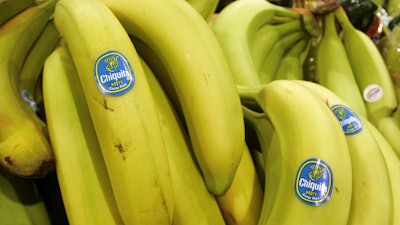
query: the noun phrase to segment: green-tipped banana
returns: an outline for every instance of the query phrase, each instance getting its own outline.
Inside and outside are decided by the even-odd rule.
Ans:
[[[271,196],[264,194],[264,204],[259,223],[264,225],[305,224],[318,224],[322,221],[326,224],[347,224],[348,215],[350,210],[352,189],[351,162],[349,151],[345,136],[337,120],[325,103],[307,89],[294,81],[284,80],[274,80],[264,86],[242,88],[240,94],[246,98],[251,98],[258,103],[265,113],[264,119],[268,119],[274,128],[279,142],[279,147],[269,150],[268,155],[274,163],[274,170],[270,173],[266,172],[265,183],[271,182],[275,187],[275,192]],[[268,167],[273,165],[266,164],[266,171]]]
[[[361,31],[355,28],[351,23],[345,11],[341,6],[334,13],[342,29],[341,35],[353,72],[358,84],[359,89],[363,95],[366,109],[368,115],[367,119],[379,128],[378,121],[382,118],[393,115],[392,114],[398,105],[398,102],[392,81],[384,60],[377,47],[370,37]]]
[[[104,161],[87,105],[80,81],[71,57],[66,48],[62,46],[54,50],[45,61],[43,72],[43,94],[46,117],[46,121],[48,125],[50,141],[54,152],[56,163],[56,171],[65,210],[70,224],[84,224],[89,225],[108,224],[112,225],[123,224],[121,216],[119,214]]]
[[[185,124],[188,130],[195,154],[208,188],[211,192],[217,195],[225,194],[231,184],[242,156],[244,140],[244,127],[240,101],[232,74],[223,52],[217,40],[206,21],[185,1],[179,0],[162,1],[154,0],[103,0],[119,19],[129,34],[138,38],[151,48],[157,55],[167,70],[166,77],[158,77],[162,82],[172,84],[172,89],[166,90],[168,93],[175,92],[185,118]]]
[[[337,117],[345,133],[350,153],[352,165],[352,195],[351,208],[347,225],[356,225],[360,224],[367,225],[383,224],[391,225],[393,218],[393,204],[392,191],[390,181],[390,174],[387,168],[386,161],[379,144],[375,139],[373,134],[366,125],[367,120],[362,116],[356,114],[346,102],[333,92],[321,85],[306,81],[296,81],[317,94],[327,105]]]
[[[280,62],[273,78],[275,80],[279,79],[296,80],[300,80],[304,79],[303,72],[303,68],[304,64],[305,56],[308,53],[310,41],[308,38],[303,38],[293,45],[293,47],[289,48],[282,58]]]
[[[323,24],[323,32],[322,37],[318,44],[315,57],[316,61],[316,76],[317,82],[332,91],[346,101],[354,111],[356,111],[358,115],[362,115],[363,117],[367,117],[367,114],[363,98],[357,83],[352,67],[343,44],[339,36],[336,25],[335,15],[333,13],[329,13],[322,16]]]
[[[24,10],[25,9],[33,6],[36,4],[36,0],[1,0],[0,3],[0,26],[4,24],[5,22]]]
[[[225,225],[224,219],[219,208],[215,198],[208,190],[205,184],[197,163],[192,151],[193,151],[188,135],[169,98],[153,72],[146,62],[142,61],[145,72],[155,101],[159,116],[166,146],[168,159],[170,168],[174,200],[173,225]]]
[[[42,197],[38,194],[36,185],[34,180],[15,176],[0,168],[0,224],[5,225],[51,225],[50,217]]]
[[[82,86],[113,190],[118,209],[125,224],[152,224],[162,225],[171,223],[173,211],[173,195],[167,156],[163,136],[157,111],[140,59],[128,35],[119,20],[103,2],[95,0],[58,0],[54,15],[54,21],[64,40],[70,52],[78,73]],[[136,8],[136,4],[131,4]]]
[[[40,76],[43,68],[44,62],[49,55],[55,48],[57,44],[60,39],[60,35],[55,25],[53,20],[51,19],[47,24],[33,46],[25,60],[22,68],[20,74],[19,82],[19,86],[22,95],[27,97],[34,96],[36,90],[36,86],[39,81]],[[28,104],[32,103],[32,100],[26,99]]]
[[[0,112],[0,165],[14,174],[26,177],[43,177],[50,171],[54,171],[54,158],[47,137],[47,129],[43,121],[39,119],[35,113],[24,101],[20,96],[19,81],[19,76],[25,59],[53,12],[55,1],[49,0],[39,5],[26,9],[1,26],[0,31],[0,87],[1,91]]]
[[[261,213],[263,197],[263,191],[262,186],[258,177],[256,169],[252,159],[252,157],[247,145],[245,145],[243,155],[232,184],[228,191],[224,195],[216,197],[218,204],[223,215],[224,216],[226,225],[257,225],[260,214]]]
[[[212,24],[212,29],[224,51],[225,55],[232,70],[235,80],[238,85],[254,85],[260,83],[258,75],[257,64],[253,62],[254,57],[249,49],[251,42],[260,28],[267,24],[273,24],[287,22],[294,20],[298,20],[300,17],[298,13],[287,8],[275,5],[267,1],[259,0],[240,0],[231,3],[222,10]],[[292,26],[294,30],[301,29],[301,25],[300,20],[290,24],[288,29],[282,26],[283,31],[273,32],[267,35],[271,37],[265,48],[271,48],[277,39],[292,31]]]
[[[275,75],[283,57],[286,52],[302,39],[307,39],[305,31],[297,31],[299,32],[294,32],[288,35],[277,41],[267,54],[263,60],[261,67],[259,71],[259,76],[260,82],[264,84],[274,80]]]

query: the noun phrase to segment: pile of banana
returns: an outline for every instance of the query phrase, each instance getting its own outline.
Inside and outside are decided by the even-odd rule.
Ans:
[[[0,224],[63,224],[53,218],[35,182],[55,172],[68,224],[229,225],[290,225],[295,224],[318,225],[400,225],[400,113],[398,109],[398,92],[379,48],[365,33],[355,28],[340,4],[318,5],[318,11],[308,7],[284,7],[265,0],[235,0],[217,11],[219,0],[8,0],[0,2],[0,169]]]

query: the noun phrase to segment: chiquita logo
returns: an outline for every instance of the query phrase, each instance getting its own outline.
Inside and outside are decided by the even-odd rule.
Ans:
[[[324,161],[320,159],[316,158],[311,158],[304,161],[300,166],[298,170],[296,175],[295,186],[295,193],[298,198],[303,202],[310,205],[314,206],[318,206],[324,204],[329,200],[332,193],[333,181],[333,175],[330,166]]]
[[[102,93],[111,96],[118,96],[123,94],[130,90],[134,85],[135,82],[134,73],[130,64],[126,57],[120,52],[113,50],[111,50],[104,53],[97,58],[95,63],[94,70],[94,74],[97,86]]]
[[[337,104],[338,105],[333,105],[331,108],[332,112],[334,113],[342,127],[343,131],[344,131],[345,135],[353,135],[358,133],[362,131],[363,127],[363,124],[361,120],[355,112],[350,109],[350,108],[343,105]]]

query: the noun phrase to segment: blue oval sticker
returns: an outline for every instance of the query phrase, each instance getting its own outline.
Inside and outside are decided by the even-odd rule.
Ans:
[[[340,104],[336,104],[331,107],[332,112],[334,113],[340,124],[346,136],[347,135],[353,135],[358,133],[362,131],[363,127],[363,124],[361,120],[358,116],[353,110],[346,106]]]
[[[132,68],[127,58],[120,52],[114,50],[110,50],[102,54],[96,59],[94,67],[94,74],[97,86],[102,93],[109,96],[118,96],[123,94],[127,92],[134,86],[135,80],[134,73]]]
[[[324,161],[318,158],[311,158],[306,160],[302,163],[298,169],[296,176],[295,185],[295,193],[298,198],[305,203],[313,206],[317,206],[321,205],[325,203],[329,200],[332,193],[333,181],[333,175],[330,166]]]

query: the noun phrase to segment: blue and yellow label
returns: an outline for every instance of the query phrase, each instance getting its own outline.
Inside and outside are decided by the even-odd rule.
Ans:
[[[111,50],[102,54],[96,59],[94,67],[94,74],[97,86],[102,93],[106,95],[113,96],[118,96],[123,94],[129,91],[133,87],[135,83],[135,79],[134,72],[128,60],[120,51]]]
[[[329,165],[324,161],[318,158],[311,158],[304,161],[299,167],[296,175],[295,184],[295,193],[298,198],[303,202],[310,205],[314,206],[318,206],[324,204],[329,200],[332,193],[333,183],[333,176],[332,171]]]
[[[347,135],[353,135],[358,133],[362,131],[363,129],[363,124],[361,120],[355,112],[348,107],[340,104],[336,104],[331,107],[332,112],[334,113],[340,124],[346,136]]]

